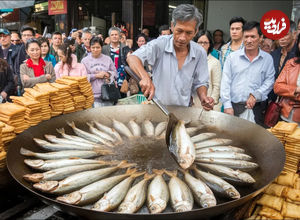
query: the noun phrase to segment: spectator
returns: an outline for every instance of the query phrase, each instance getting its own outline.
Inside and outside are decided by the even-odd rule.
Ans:
[[[52,35],[52,44],[50,48],[50,52],[49,53],[53,55],[55,58],[57,63],[59,61],[58,52],[57,54],[58,48],[62,43],[62,34],[59,32],[54,32]]]
[[[214,47],[213,44],[211,33],[208,31],[201,31],[197,34],[196,41],[199,44],[206,50],[207,54],[207,59],[209,75],[209,85],[207,93],[207,95],[213,98],[214,100],[214,110],[220,111],[221,109],[221,105],[219,104],[220,94],[221,72],[221,65],[219,61],[219,60],[212,56],[211,52],[212,52]],[[193,96],[194,105],[197,107],[201,107],[201,104],[199,99],[198,98],[196,93],[194,93]]]
[[[127,55],[130,50],[126,45],[121,43],[120,40],[120,29],[116,27],[111,27],[109,30],[108,34],[110,39],[110,44],[103,46],[102,51],[102,53],[108,56],[110,56],[114,63],[118,73],[117,79],[117,83],[119,88],[120,89],[126,76],[126,71],[125,73],[124,67],[126,64],[126,59]],[[127,94],[123,93],[121,93],[121,97],[123,98],[127,96]]]
[[[283,69],[277,79],[274,85],[274,90],[276,94],[282,97],[281,106],[282,106],[281,113],[281,117],[284,121],[291,122],[297,122],[300,126],[300,35],[298,35],[296,44],[297,46],[296,50],[295,57],[287,61]]]
[[[0,40],[1,48],[3,53],[3,57],[7,62],[11,69],[11,72],[14,73],[13,71],[14,69],[14,60],[17,54],[17,46],[11,43],[11,34],[9,30],[1,28],[0,31]]]
[[[110,57],[101,53],[102,51],[103,42],[99,37],[95,37],[90,40],[91,53],[87,57],[83,58],[82,63],[86,67],[89,80],[91,83],[95,99],[93,107],[96,107],[112,105],[114,104],[113,102],[101,100],[100,95],[101,97],[101,87],[105,81],[113,81],[117,78],[117,73],[115,65]]]
[[[75,39],[71,38],[72,39],[65,38],[63,42],[63,43],[67,45],[71,48],[72,54],[75,54],[76,56],[76,52]]]
[[[254,115],[254,119],[257,124],[264,126],[264,119],[263,112],[265,111],[267,102],[267,95],[271,90],[274,83],[274,76],[275,72],[271,55],[259,49],[259,44],[262,38],[262,33],[260,29],[260,24],[255,21],[248,22],[243,25],[243,34],[244,48],[229,54],[225,63],[221,83],[221,99],[224,106],[224,112],[228,114],[240,117],[246,109],[253,109],[251,111]]]
[[[143,33],[139,34],[136,38],[136,39],[134,47],[134,51],[141,47],[141,46],[146,44],[147,42],[147,36],[144,34]]]
[[[284,37],[278,40],[279,46],[280,47],[270,53],[273,59],[273,63],[275,71],[275,81],[284,67],[286,62],[290,59],[295,57],[295,54],[297,46],[295,43],[295,39],[296,25],[291,23],[289,31]],[[277,95],[273,92],[275,91],[273,89],[268,96],[268,100],[274,101],[277,99]]]
[[[83,56],[86,56],[91,52],[90,47],[90,41],[93,36],[91,32],[87,31],[85,31],[84,33],[83,31],[82,39],[83,43],[83,47],[85,50],[85,55]]]
[[[271,53],[272,51],[273,44],[273,40],[272,40],[268,38],[263,38],[263,39],[261,43],[260,48],[264,51],[268,53]]]
[[[21,43],[21,37],[19,33],[17,32],[13,32],[15,31],[11,32],[11,40],[12,44],[17,45],[21,45],[22,41]]]
[[[109,45],[110,43],[110,37],[106,37],[104,41],[104,45]]]
[[[13,74],[11,71],[11,69],[8,64],[4,59],[0,58],[0,89],[1,103],[8,101],[11,101],[9,97],[14,94],[15,88]]]
[[[55,73],[52,65],[51,62],[45,61],[41,58],[41,48],[39,42],[35,39],[29,39],[26,43],[25,49],[29,57],[29,59],[27,59],[26,63],[23,63],[20,67],[20,71],[22,83],[25,89],[26,88],[30,87],[29,88],[33,87],[38,83],[50,82],[54,82],[55,80]]]
[[[141,33],[145,34],[149,39],[150,36],[150,32],[148,28],[143,28]]]
[[[241,17],[233,17],[230,21],[229,23],[230,27],[230,33],[231,41],[221,47],[220,62],[221,60],[222,69],[224,65],[227,57],[231,52],[236,51],[239,49],[243,48],[243,30],[242,30],[244,23],[245,25],[245,20]]]
[[[222,46],[225,44],[223,37],[223,31],[219,29],[216,29],[213,33],[213,37],[214,49],[220,51]]]
[[[14,70],[13,72],[15,73],[18,80],[17,81],[17,89],[18,95],[21,95],[22,91],[23,91],[22,86],[21,78],[20,73],[20,67],[23,63],[28,57],[27,53],[26,52],[25,46],[28,40],[33,38],[34,35],[35,37],[35,32],[33,28],[29,26],[22,26],[21,30],[20,30],[22,41],[22,45],[19,47],[18,48],[17,54],[15,58],[14,66]]]
[[[77,59],[78,62],[82,62],[81,61],[85,54],[85,50],[82,44],[82,33],[79,31],[75,31],[77,32],[72,33],[72,38],[75,39],[75,52]]]
[[[56,78],[60,78],[63,76],[86,76],[87,72],[85,67],[82,63],[78,63],[76,55],[72,54],[72,51],[69,45],[65,44],[63,44],[58,47],[58,55],[60,60],[57,64],[54,69],[55,70]]]
[[[120,36],[121,34],[120,41],[122,44],[126,44],[126,33],[123,31],[121,31]]]
[[[170,25],[161,25],[159,28],[159,36],[166,35],[170,35],[171,33],[169,26]]]
[[[131,39],[126,39],[126,46],[128,46],[131,50],[133,46],[133,40]]]
[[[54,68],[56,64],[56,60],[55,57],[51,54],[49,53],[50,49],[50,47],[48,39],[44,37],[39,37],[41,38],[38,38],[39,43],[41,46],[41,56],[44,60],[52,63],[52,64]]]

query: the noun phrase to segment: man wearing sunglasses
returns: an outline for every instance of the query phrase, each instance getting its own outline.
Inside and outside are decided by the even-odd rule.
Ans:
[[[15,45],[21,45],[22,44],[21,39],[21,37],[19,33],[14,31],[12,31],[11,34],[11,43]]]

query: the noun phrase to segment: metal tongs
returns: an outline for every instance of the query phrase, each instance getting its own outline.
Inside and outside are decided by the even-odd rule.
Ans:
[[[178,121],[177,117],[172,113],[169,112],[166,107],[162,104],[158,98],[154,95],[154,96],[152,99],[152,100],[161,111],[167,116],[168,116],[168,122],[167,126],[165,139],[167,145],[169,150],[170,140],[170,136],[173,129]],[[129,66],[125,66],[125,71],[138,83],[139,83],[141,79],[140,78],[137,74],[133,72]]]

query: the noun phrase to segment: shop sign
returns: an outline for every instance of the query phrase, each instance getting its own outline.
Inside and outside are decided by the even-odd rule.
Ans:
[[[51,15],[63,14],[67,14],[67,0],[48,0],[48,14]]]

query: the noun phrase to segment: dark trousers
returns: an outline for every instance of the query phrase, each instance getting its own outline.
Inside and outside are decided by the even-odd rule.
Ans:
[[[255,117],[254,117],[256,124],[262,125],[261,126],[266,128],[266,126],[264,124],[264,117],[265,111],[267,107],[267,101],[263,101],[261,102],[257,102],[253,108],[253,112]],[[246,107],[246,103],[233,103],[232,101],[232,105],[234,110],[234,115],[238,117],[241,114],[246,110],[245,105]]]

